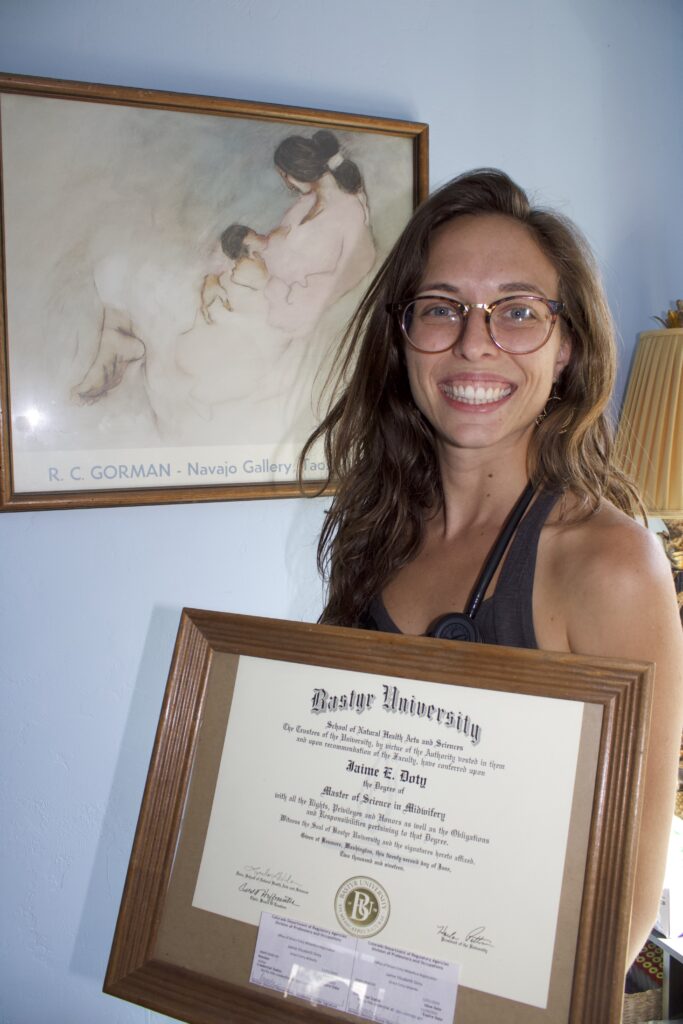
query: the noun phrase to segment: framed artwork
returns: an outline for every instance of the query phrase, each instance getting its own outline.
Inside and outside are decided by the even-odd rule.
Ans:
[[[641,795],[640,783],[652,692],[652,667],[643,664],[390,635],[195,610],[183,612],[103,990],[192,1024],[256,1021],[405,1020],[405,1014],[445,1024],[600,1024],[620,1020]]]
[[[0,384],[2,464],[0,510],[18,510],[298,495],[297,460],[304,441],[318,421],[318,401],[337,343],[362,294],[427,188],[428,130],[426,124],[258,103],[0,74],[2,245]],[[314,451],[303,472],[312,482],[325,479],[324,461]]]

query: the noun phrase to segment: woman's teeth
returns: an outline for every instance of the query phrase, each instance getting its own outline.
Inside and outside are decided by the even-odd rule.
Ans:
[[[470,404],[485,404],[498,401],[510,394],[512,390],[511,385],[499,386],[488,386],[488,387],[458,384],[454,385],[444,384],[441,389],[450,398]]]

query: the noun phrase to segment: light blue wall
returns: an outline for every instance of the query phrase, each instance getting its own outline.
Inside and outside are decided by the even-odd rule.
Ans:
[[[638,331],[683,292],[682,196],[683,10],[679,0],[347,0],[25,0],[0,0],[0,68],[10,72],[209,94],[427,121],[431,132],[431,179],[434,186],[462,169],[485,164],[500,165],[545,202],[556,205],[581,225],[598,252],[623,341],[621,385]],[[320,608],[320,589],[315,576],[314,548],[325,502],[292,501],[11,514],[0,517],[0,602],[2,894],[0,920],[0,1021],[4,1024],[141,1024],[158,1016],[100,993],[180,609],[184,605],[312,620]]]

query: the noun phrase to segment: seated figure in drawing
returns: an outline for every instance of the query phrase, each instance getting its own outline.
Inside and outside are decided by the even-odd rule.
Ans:
[[[147,352],[149,326],[145,326],[145,318],[139,311],[146,304],[142,301],[141,289],[131,282],[131,272],[119,257],[109,256],[95,267],[94,284],[103,304],[100,332],[95,356],[83,378],[73,389],[72,394],[81,402],[88,404],[95,402],[120,384],[129,366],[145,359]],[[200,288],[199,311],[207,324],[216,323],[211,307],[231,311],[244,305],[240,298],[243,289],[253,292],[263,292],[267,279],[267,272],[258,252],[266,239],[245,225],[231,224],[221,235],[222,260],[220,265],[204,276]],[[138,310],[138,317],[134,322],[133,314],[123,306],[127,297],[130,305]],[[148,289],[146,297],[152,296],[154,289]],[[134,302],[131,297],[137,294],[138,301]],[[164,280],[160,271],[158,280]]]
[[[355,163],[344,156],[333,133],[322,129],[309,138],[301,136],[288,136],[277,148],[274,155],[275,166],[287,185],[299,198],[285,214],[279,226],[268,235],[262,255],[269,277],[266,289],[269,311],[269,323],[295,336],[305,335],[313,329],[325,310],[359,283],[371,269],[377,255],[370,226],[367,200],[360,171]]]

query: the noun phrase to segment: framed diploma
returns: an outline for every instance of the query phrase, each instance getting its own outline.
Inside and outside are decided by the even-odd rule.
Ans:
[[[104,991],[194,1024],[252,1021],[427,1020],[452,1024],[606,1024],[620,1020],[641,791],[639,784],[650,713],[652,668],[644,664],[406,637],[186,609],[182,617],[104,987]]]

